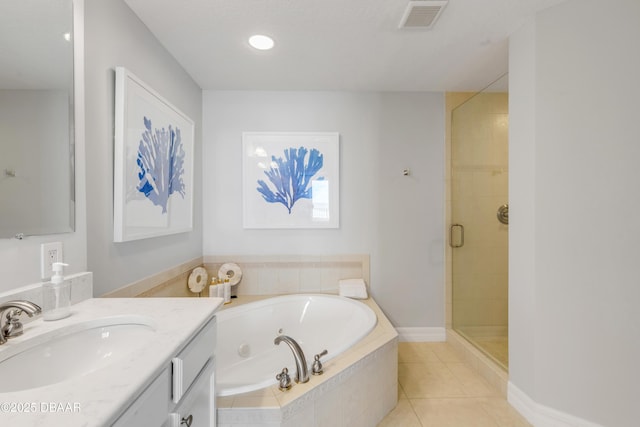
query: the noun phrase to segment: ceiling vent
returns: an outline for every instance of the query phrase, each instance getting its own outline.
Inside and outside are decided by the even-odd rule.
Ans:
[[[430,29],[440,16],[449,1],[415,0],[417,1],[410,1],[400,23],[399,28],[404,29]]]

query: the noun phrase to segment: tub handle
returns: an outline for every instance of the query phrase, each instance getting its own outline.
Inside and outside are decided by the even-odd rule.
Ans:
[[[312,374],[315,375],[319,375],[323,374],[323,366],[321,362],[320,361],[320,357],[324,356],[328,354],[328,352],[325,348],[321,353],[315,355],[314,358],[314,362],[312,368]]]
[[[279,382],[279,388],[281,391],[285,391],[290,389],[291,387],[291,379],[288,373],[288,368],[284,367],[281,373],[276,375],[276,380],[280,381]]]

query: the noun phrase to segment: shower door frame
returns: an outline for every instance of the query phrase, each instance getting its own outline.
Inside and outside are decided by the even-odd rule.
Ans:
[[[497,297],[498,317],[504,320],[504,327],[499,320],[494,326],[486,325],[483,322],[476,328],[460,324],[460,315],[454,317],[454,313],[465,313],[467,318],[472,318],[475,310],[473,297],[461,304],[465,293],[483,293],[473,289],[477,277],[465,270],[467,283],[465,289],[461,290],[456,281],[462,273],[455,271],[456,257],[460,258],[464,250],[468,259],[473,259],[473,255],[469,255],[470,248],[464,246],[477,244],[477,235],[482,232],[489,234],[487,230],[478,230],[478,224],[469,224],[468,230],[464,229],[465,222],[457,215],[456,208],[457,197],[454,192],[461,188],[461,178],[466,180],[467,188],[478,186],[470,176],[480,176],[479,181],[484,182],[492,175],[505,175],[505,186],[508,186],[508,135],[502,143],[506,143],[505,159],[498,162],[490,162],[486,164],[476,164],[476,158],[472,159],[468,165],[456,161],[456,156],[460,152],[454,145],[456,137],[454,127],[456,121],[454,112],[460,107],[470,102],[477,102],[481,104],[486,100],[476,98],[489,92],[486,89],[477,93],[453,93],[447,94],[447,136],[447,180],[449,187],[447,205],[447,221],[448,227],[446,236],[448,241],[447,250],[447,327],[452,329],[462,336],[506,370],[508,363],[504,354],[493,355],[471,338],[460,326],[467,326],[467,331],[474,328],[474,335],[485,330],[507,334],[508,326],[508,278],[507,274],[508,252],[508,240],[507,225],[499,225],[498,210],[504,205],[508,205],[508,188],[497,192],[493,201],[485,202],[489,205],[496,204],[492,220],[487,219],[489,213],[486,205],[481,209],[474,209],[473,216],[482,216],[484,223],[488,222],[492,228],[502,227],[507,241],[504,247],[504,258],[501,254],[495,264],[500,264],[500,268],[505,268],[504,279],[496,279],[497,288],[504,288],[504,298],[501,289],[496,290]],[[499,118],[499,114],[504,114],[505,127],[508,134],[508,99],[503,112],[486,112]],[[481,287],[487,285],[482,277],[478,279]],[[466,270],[473,270],[468,264]],[[504,92],[505,101],[509,96]],[[469,221],[469,213],[465,219]]]

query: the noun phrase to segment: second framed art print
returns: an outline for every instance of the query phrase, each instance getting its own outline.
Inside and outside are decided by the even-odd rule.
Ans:
[[[243,152],[243,225],[246,229],[288,228],[339,228],[339,134],[335,132],[244,132],[242,136]]]

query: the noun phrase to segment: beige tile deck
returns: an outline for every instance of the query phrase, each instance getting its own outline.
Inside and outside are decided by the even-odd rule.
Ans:
[[[512,408],[494,387],[468,365],[452,346],[446,343],[399,343],[398,356],[398,406],[384,418],[379,427],[499,427],[531,427],[531,425]]]

